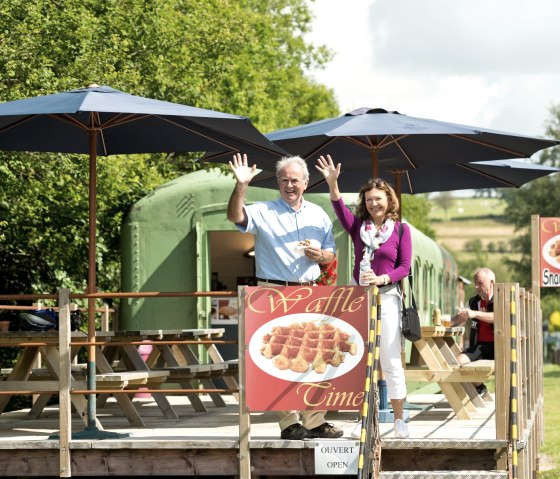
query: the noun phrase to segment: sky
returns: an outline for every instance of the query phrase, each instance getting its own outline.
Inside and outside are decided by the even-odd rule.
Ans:
[[[334,53],[334,59],[324,71],[312,72],[315,79],[333,89],[342,113],[361,107],[382,108],[407,115],[488,128],[531,136],[544,137],[551,106],[560,103],[560,35],[557,30],[560,14],[560,0],[316,0],[309,5],[316,17],[307,40],[315,44],[326,44]]]

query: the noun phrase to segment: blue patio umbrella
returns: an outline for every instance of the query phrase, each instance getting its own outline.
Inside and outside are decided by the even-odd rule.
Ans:
[[[96,293],[96,159],[98,155],[111,155],[140,153],[226,151],[230,156],[237,152],[247,153],[255,158],[273,159],[285,155],[285,151],[265,138],[246,117],[131,95],[109,87],[92,84],[88,87],[55,94],[17,100],[0,104],[0,150],[75,153],[89,154],[89,240],[87,293]],[[95,301],[91,298],[88,302],[88,337],[91,342],[95,336]],[[88,378],[95,380],[95,348],[89,347],[90,366],[93,362],[93,372],[88,368]],[[95,428],[95,411],[90,411],[89,428]],[[95,383],[88,382],[88,388],[95,389]],[[90,394],[90,400],[96,396]]]
[[[378,108],[360,108],[344,115],[290,128],[275,131],[267,134],[268,138],[291,154],[296,154],[313,161],[321,155],[331,154],[335,162],[342,163],[342,182],[344,175],[361,178],[363,184],[368,178],[386,175],[390,170],[395,176],[395,188],[400,195],[400,179],[403,174],[425,168],[442,167],[446,165],[495,160],[529,158],[537,151],[560,144],[558,140],[550,140],[470,126],[408,116]],[[313,191],[321,191],[319,184],[324,181],[321,174],[311,167],[309,189]],[[258,166],[266,170],[273,170],[261,162]],[[357,191],[355,184],[350,183],[350,191]],[[252,181],[258,187],[259,176]],[[439,191],[440,184],[431,191]]]
[[[518,160],[507,159],[503,160],[485,161],[465,163],[456,163],[426,167],[409,170],[392,169],[390,161],[385,163],[378,175],[383,178],[391,184],[395,184],[395,173],[401,178],[401,193],[413,194],[471,189],[506,188],[517,188],[535,179],[558,172],[560,169]],[[341,190],[347,192],[358,192],[363,185],[368,180],[363,171],[343,169],[338,182]],[[268,188],[277,188],[277,181],[275,175],[271,172],[263,171],[253,179],[252,185]],[[308,186],[307,192],[322,193],[328,192],[328,185],[323,181],[316,181]]]

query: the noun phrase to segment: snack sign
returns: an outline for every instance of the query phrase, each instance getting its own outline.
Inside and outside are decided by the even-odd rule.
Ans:
[[[540,279],[541,287],[560,287],[560,218],[540,218],[540,235]]]
[[[245,330],[246,405],[253,411],[318,409],[323,410],[358,410],[362,404],[367,359],[366,342],[368,333],[369,317],[367,292],[363,286],[324,286],[320,287],[296,286],[272,286],[243,287],[245,298],[244,320]]]

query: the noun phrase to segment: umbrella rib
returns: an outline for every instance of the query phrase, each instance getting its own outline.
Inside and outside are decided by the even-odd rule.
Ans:
[[[338,137],[340,139],[345,140],[351,143],[353,143],[359,146],[364,148],[369,151],[373,149],[377,148],[379,147],[372,142],[371,143],[369,135],[365,137],[369,140],[366,142],[362,141],[357,138],[358,137],[346,136],[341,136],[343,137]],[[333,137],[332,137],[333,139],[337,137]]]
[[[486,142],[476,139],[476,138],[463,135],[456,135],[452,134],[451,136],[459,139],[477,144],[483,146],[496,150],[508,153],[519,158],[529,158],[528,156],[515,150],[507,149],[509,148],[502,147]]]
[[[157,115],[149,115],[147,114],[139,115],[132,114],[120,119],[121,115],[113,117],[110,121],[104,124],[101,128],[108,128],[121,125],[128,122],[141,120],[148,117],[157,118],[170,124],[204,138],[225,148],[229,148],[233,151],[243,151],[241,150],[221,141],[220,141],[208,134],[201,133],[200,131],[178,123],[165,116]],[[235,139],[235,136],[225,131],[218,130],[204,125],[199,125],[211,132],[218,133],[226,137]],[[246,143],[257,149],[277,154],[279,156],[283,156],[273,150],[249,141],[245,140]],[[181,118],[187,121],[192,121],[183,116]]]
[[[338,139],[338,137],[328,137],[328,140],[323,143],[322,143],[312,150],[304,155],[303,154],[303,158],[307,160],[310,157],[314,155],[321,149],[327,146],[331,143]],[[342,137],[345,138],[347,137]]]
[[[410,194],[414,194],[414,189],[412,185],[412,182],[410,178],[409,171],[407,170],[405,170],[404,173],[406,177],[406,180],[409,186],[409,188]]]
[[[105,140],[103,128],[101,125],[101,119],[99,113],[100,112],[93,112],[92,115],[93,120],[93,124],[92,128],[98,132],[100,137],[101,147],[103,151],[103,155],[108,156],[108,152],[107,145]],[[97,144],[99,145],[99,141]]]
[[[384,148],[389,146],[394,143],[398,144],[399,146],[399,141],[411,135],[405,134],[407,135],[401,135],[397,137],[391,134],[392,135],[385,135],[381,141],[378,145],[378,148]]]
[[[413,162],[407,153],[399,142],[399,140],[405,137],[406,136],[402,136],[398,138],[400,139],[395,139],[395,143],[396,145],[412,168],[415,169],[417,168],[416,164]]]
[[[355,137],[344,136],[340,138],[355,144],[359,146],[363,147],[369,151],[375,150],[375,149],[379,150],[387,147],[395,143],[408,163],[413,169],[417,168],[416,164],[412,160],[403,148],[399,142],[401,140],[411,135],[402,135],[396,138],[392,135],[385,135],[382,140],[378,144],[374,144],[371,140],[371,136],[366,136],[368,142],[361,141]]]
[[[457,164],[458,167],[465,169],[475,174],[491,179],[509,186],[517,188],[519,186],[514,183],[508,181],[493,175],[483,172],[472,167],[467,164]]]
[[[11,129],[19,126],[33,119],[39,115],[31,115],[20,119],[1,128],[0,129],[0,133],[3,133]]]
[[[54,114],[52,115],[47,115],[49,116],[57,119],[63,122],[69,123],[70,125],[86,130],[88,129],[88,126],[80,122],[79,121],[68,114]]]
[[[29,115],[1,128],[0,129],[0,133],[3,133],[13,128],[18,127],[25,123],[43,115],[36,114],[34,115]],[[48,116],[66,122],[83,129],[87,128],[86,126],[73,118],[64,114],[50,114],[46,116]]]

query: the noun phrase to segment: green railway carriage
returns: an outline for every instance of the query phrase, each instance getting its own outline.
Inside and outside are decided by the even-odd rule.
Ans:
[[[122,237],[122,291],[146,292],[151,291],[184,291],[236,290],[239,284],[250,284],[254,277],[254,260],[249,254],[253,245],[253,235],[240,233],[226,218],[227,203],[234,185],[233,178],[217,170],[189,173],[160,187],[134,205],[123,226]],[[428,325],[433,307],[439,307],[445,314],[455,310],[457,270],[453,257],[430,238],[411,226],[413,242],[413,267],[415,296],[422,321]],[[205,328],[212,324],[212,315],[216,309],[209,298],[146,298],[122,300],[118,323],[119,329]],[[349,284],[353,262],[351,241],[336,219],[327,194],[306,194],[307,199],[322,206],[333,219],[338,261],[338,284]],[[247,197],[248,202],[275,199],[279,194],[273,189],[250,188]],[[357,194],[343,195],[347,204],[354,204]]]

